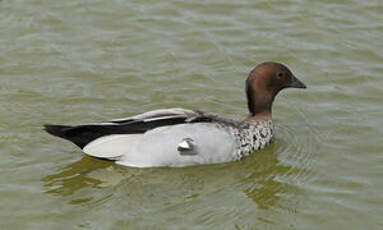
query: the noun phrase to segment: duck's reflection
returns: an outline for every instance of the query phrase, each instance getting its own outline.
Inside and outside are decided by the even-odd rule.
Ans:
[[[65,196],[66,195],[71,195],[76,191],[82,188],[91,186],[95,187],[101,183],[101,181],[94,178],[88,176],[89,173],[93,171],[105,168],[111,165],[111,163],[106,161],[94,159],[86,156],[83,156],[79,161],[72,163],[65,167],[59,172],[45,177],[41,179],[45,184],[46,193],[56,194]]]
[[[244,180],[247,183],[248,187],[243,190],[246,195],[257,204],[259,208],[267,209],[275,205],[283,194],[287,193],[289,185],[286,183],[281,182],[281,179],[286,176],[291,172],[292,168],[291,166],[285,166],[278,160],[277,155],[275,148],[272,147],[266,151],[262,152],[256,161],[256,167],[254,171]]]

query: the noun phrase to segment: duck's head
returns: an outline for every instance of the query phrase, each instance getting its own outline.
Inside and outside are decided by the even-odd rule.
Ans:
[[[284,65],[279,63],[273,62],[265,62],[255,67],[250,73],[247,79],[246,84],[246,90],[248,106],[250,114],[249,119],[253,118],[258,119],[267,119],[271,118],[272,104],[276,95],[282,90],[286,88],[306,88],[306,85],[293,75],[291,71]]]

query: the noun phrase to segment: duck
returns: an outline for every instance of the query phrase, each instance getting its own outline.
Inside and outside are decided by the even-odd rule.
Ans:
[[[244,119],[236,120],[219,116],[210,112],[181,108],[157,109],[133,116],[96,123],[91,123],[73,126],[65,125],[55,125],[47,124],[43,126],[47,133],[70,141],[80,148],[87,156],[113,161],[119,165],[142,168],[153,167],[180,167],[196,165],[220,163],[240,160],[251,154],[264,148],[270,144],[273,138],[272,105],[276,96],[281,90],[289,88],[306,88],[306,85],[293,74],[288,67],[283,64],[269,61],[260,64],[251,70],[246,80],[245,90],[247,99],[248,114]]]

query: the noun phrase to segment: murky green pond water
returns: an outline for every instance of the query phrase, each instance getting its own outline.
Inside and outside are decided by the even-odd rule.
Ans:
[[[293,0],[289,1],[183,1],[74,0],[60,1],[36,0],[1,0],[0,8],[0,229],[383,229],[383,104],[383,2],[379,0],[361,1],[328,0],[316,1]],[[184,168],[137,169],[117,166],[112,163],[86,157],[71,143],[49,136],[41,130],[43,123],[75,124],[123,117],[153,109],[172,107],[182,107],[205,110],[238,119],[246,114],[244,80],[252,67],[266,60],[282,61],[310,87],[306,90],[288,90],[279,95],[273,109],[277,134],[273,145],[240,162]]]

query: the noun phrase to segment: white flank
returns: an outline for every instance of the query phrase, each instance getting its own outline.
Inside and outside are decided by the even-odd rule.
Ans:
[[[120,134],[116,135],[111,135],[98,138],[88,144],[83,148],[83,152],[91,156],[95,157],[108,159],[115,160],[122,156],[128,152],[131,146],[135,146],[141,138],[142,134]]]

